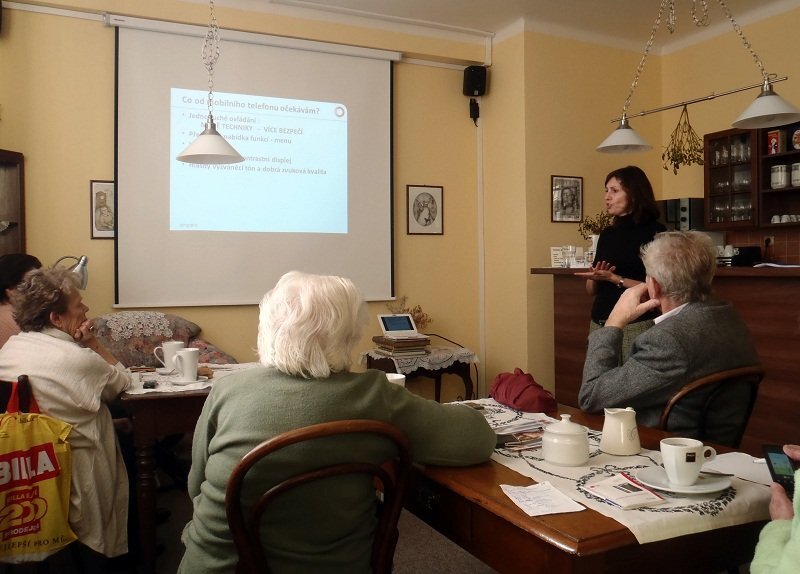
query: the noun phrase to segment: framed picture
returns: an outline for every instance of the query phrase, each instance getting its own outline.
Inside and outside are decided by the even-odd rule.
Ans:
[[[580,222],[582,219],[582,197],[583,177],[561,176],[555,175],[551,177],[552,201],[551,221],[556,222]]]
[[[90,205],[91,239],[113,239],[115,236],[115,185],[114,181],[90,180]]]
[[[407,234],[443,234],[443,186],[407,185]]]

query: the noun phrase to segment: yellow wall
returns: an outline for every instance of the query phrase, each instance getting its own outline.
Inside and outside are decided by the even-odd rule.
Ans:
[[[550,175],[571,175],[584,177],[584,215],[601,212],[604,174],[632,162],[649,172],[659,197],[702,196],[702,167],[682,168],[677,176],[661,169],[661,153],[681,110],[631,120],[634,126],[655,148],[647,154],[605,155],[593,150],[614,127],[609,120],[619,115],[641,54],[523,30],[494,44],[488,94],[481,99],[480,129],[468,118],[468,99],[461,94],[462,73],[457,69],[402,63],[395,65],[395,199],[396,291],[434,316],[430,330],[481,352],[484,391],[493,374],[522,366],[549,388],[553,386],[552,287],[549,277],[531,277],[529,267],[549,265],[549,246],[569,243],[585,244],[574,224],[550,222]],[[0,46],[0,147],[25,153],[28,250],[49,264],[63,254],[89,255],[92,281],[85,297],[95,315],[113,310],[113,242],[89,239],[89,180],[114,178],[114,31],[98,22],[5,9]],[[651,55],[630,107],[633,112],[759,81],[758,72],[734,33],[662,57]],[[444,62],[476,63],[484,58],[484,42],[457,37],[442,37],[225,9],[217,7],[218,20],[228,28],[396,50],[413,57]],[[201,324],[204,336],[242,361],[253,360],[257,319],[256,306],[167,309]],[[49,0],[51,6],[97,13],[106,10],[133,16],[206,24],[207,6],[171,0]],[[745,32],[773,72],[790,75],[796,68],[788,43],[800,10],[748,26]],[[444,235],[411,237],[405,233],[407,184],[444,186]],[[698,134],[724,129],[757,93],[751,91],[690,107],[691,120]],[[800,102],[800,83],[795,79],[775,86],[789,101]],[[459,383],[447,380],[443,395],[446,400],[459,393]],[[365,350],[378,330],[376,323],[369,328],[360,347]],[[383,303],[371,303],[372,314],[385,310]]]

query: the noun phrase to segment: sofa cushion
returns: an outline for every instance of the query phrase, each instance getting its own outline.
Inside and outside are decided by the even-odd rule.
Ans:
[[[200,362],[235,363],[235,359],[210,344],[197,337],[201,330],[198,325],[179,316],[155,311],[121,311],[94,318],[95,334],[104,346],[125,366],[144,366],[157,367],[161,365],[153,353],[154,348],[169,340],[183,341],[186,347],[200,347]]]

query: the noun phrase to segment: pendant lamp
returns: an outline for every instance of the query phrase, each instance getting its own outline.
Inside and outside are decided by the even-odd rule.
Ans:
[[[716,0],[745,47],[750,53],[763,78],[761,83],[730,90],[649,110],[645,110],[634,115],[638,117],[700,102],[754,88],[761,88],[761,92],[756,99],[732,124],[734,128],[749,129],[767,128],[800,121],[800,111],[775,93],[771,84],[788,79],[787,77],[777,78],[777,75],[768,73],[760,59],[743,33],[724,0]],[[663,17],[667,16],[667,27],[671,33],[675,28],[675,11],[674,0],[661,0],[658,13],[634,76],[628,95],[624,103],[622,115],[617,128],[595,149],[604,153],[619,153],[641,151],[652,149],[631,127],[628,122],[630,101],[637,86],[648,55]],[[695,0],[692,4],[692,19],[696,26],[708,26],[708,0]],[[698,17],[697,10],[698,3],[702,9],[702,15]]]
[[[208,115],[204,131],[185,149],[175,158],[180,161],[193,164],[229,164],[241,162],[245,160],[222,135],[217,131],[213,116],[213,83],[214,69],[220,54],[220,43],[219,30],[214,11],[214,1],[210,0],[210,20],[209,25],[202,48],[202,61],[208,73]]]

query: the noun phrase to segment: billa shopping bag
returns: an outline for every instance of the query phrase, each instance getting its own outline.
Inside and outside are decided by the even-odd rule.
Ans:
[[[0,417],[0,562],[16,563],[42,560],[77,539],[68,523],[70,498],[71,454],[67,438],[71,429],[71,425],[42,414],[7,412]]]

